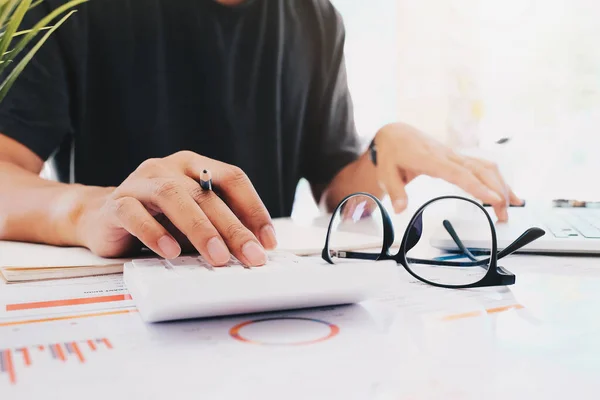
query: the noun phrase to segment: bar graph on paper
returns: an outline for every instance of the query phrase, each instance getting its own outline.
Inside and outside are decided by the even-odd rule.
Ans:
[[[18,384],[19,376],[19,372],[24,369],[34,369],[39,362],[55,362],[59,367],[61,363],[70,363],[85,364],[88,358],[92,357],[94,353],[113,350],[113,346],[109,339],[105,338],[98,338],[88,340],[56,343],[42,344],[33,346],[5,349],[0,349],[0,384],[7,381],[13,385]]]

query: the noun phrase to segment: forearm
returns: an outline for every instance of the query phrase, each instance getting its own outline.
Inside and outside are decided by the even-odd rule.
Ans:
[[[324,204],[328,212],[332,212],[342,199],[353,193],[360,192],[365,192],[373,195],[379,198],[383,197],[384,191],[378,183],[376,175],[376,169],[370,159],[368,151],[360,156],[357,160],[347,166],[338,173],[323,193],[322,204]]]
[[[0,160],[0,239],[5,240],[23,241],[65,246],[77,246],[82,244],[77,231],[77,224],[87,200],[107,190],[103,188],[66,184],[45,180],[36,174],[7,161]]]

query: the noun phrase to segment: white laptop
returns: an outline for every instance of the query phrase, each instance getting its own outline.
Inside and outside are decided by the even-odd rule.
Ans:
[[[527,205],[523,207],[510,207],[509,212],[509,222],[495,224],[497,234],[498,250],[502,250],[516,239],[529,228],[536,227],[543,229],[546,234],[522,248],[519,252],[528,253],[554,254],[558,253],[571,254],[600,254],[600,208],[560,207],[544,207]],[[431,244],[435,247],[443,249],[456,249],[456,244],[450,240],[447,233],[440,230],[431,238]],[[478,232],[461,231],[460,237],[467,248],[479,248]],[[492,209],[487,209],[493,219],[494,214]]]

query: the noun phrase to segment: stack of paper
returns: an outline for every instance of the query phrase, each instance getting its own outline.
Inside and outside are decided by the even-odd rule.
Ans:
[[[126,259],[109,259],[96,256],[88,249],[73,247],[58,247],[38,244],[4,241],[0,241],[0,273],[8,283],[37,280],[55,279],[121,273]]]

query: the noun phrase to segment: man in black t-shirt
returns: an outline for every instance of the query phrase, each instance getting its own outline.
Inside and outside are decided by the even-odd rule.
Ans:
[[[302,178],[309,180],[316,200],[332,208],[345,196],[358,190],[391,197],[397,213],[406,207],[405,185],[421,173],[445,179],[495,207],[499,220],[507,219],[506,205],[520,203],[492,163],[459,155],[403,123],[389,124],[376,133],[377,165],[373,165],[356,134],[343,57],[344,29],[341,18],[328,0],[92,0],[78,7],[78,12],[50,38],[32,60],[0,106],[0,239],[84,246],[103,256],[123,256],[144,245],[165,258],[179,256],[183,244],[190,244],[214,265],[222,265],[232,254],[249,266],[265,263],[264,249],[277,245],[270,218],[290,215],[297,183]],[[27,13],[27,26],[65,1],[47,0]],[[220,196],[199,189],[199,172],[209,168]],[[60,182],[51,182],[38,177],[44,161],[54,162]]]

